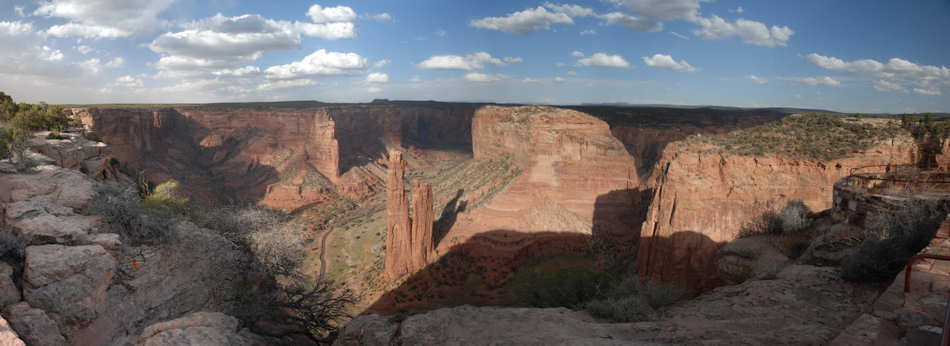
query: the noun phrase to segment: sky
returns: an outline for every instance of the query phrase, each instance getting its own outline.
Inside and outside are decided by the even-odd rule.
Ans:
[[[23,102],[74,103],[187,103],[301,100],[332,102],[367,102],[378,99],[564,104],[619,102],[643,104],[714,105],[748,107],[807,107],[852,112],[950,112],[950,0],[874,1],[593,0],[589,1],[328,1],[44,0],[36,1],[0,0],[0,90]]]

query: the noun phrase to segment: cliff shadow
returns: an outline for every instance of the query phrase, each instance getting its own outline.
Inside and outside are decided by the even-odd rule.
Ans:
[[[640,235],[641,226],[644,221],[653,196],[653,189],[641,190],[637,188],[614,190],[599,196],[595,199],[592,223],[592,251],[596,255],[601,266],[613,273],[626,273],[634,271]]]
[[[565,232],[536,232],[528,233],[509,230],[495,230],[478,234],[461,243],[454,244],[442,252],[437,260],[417,272],[398,280],[400,284],[384,293],[365,309],[363,313],[391,314],[401,311],[424,311],[438,308],[465,305],[487,306],[492,305],[514,305],[515,301],[505,285],[519,269],[529,264],[541,263],[548,265],[579,263],[593,266],[594,261],[590,259],[590,236],[581,233]]]
[[[727,243],[714,241],[703,233],[692,231],[678,231],[669,236],[650,236],[639,238],[639,248],[637,262],[637,275],[661,282],[682,289],[687,296],[695,296],[725,284],[718,271],[716,260],[719,250]]]

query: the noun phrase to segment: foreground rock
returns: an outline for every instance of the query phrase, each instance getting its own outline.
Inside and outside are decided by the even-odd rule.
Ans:
[[[175,345],[218,346],[268,345],[267,340],[250,332],[246,329],[239,329],[240,321],[233,317],[217,312],[196,312],[174,320],[157,323],[146,328],[141,335],[139,345],[150,346],[170,346]]]
[[[560,308],[552,309],[480,307],[465,306],[440,309],[409,317],[400,322],[378,315],[360,316],[346,325],[337,341],[337,345],[358,345],[523,344],[565,345],[692,344],[766,345],[771,344],[826,344],[858,316],[871,299],[856,291],[852,285],[842,281],[834,269],[800,265],[784,268],[773,280],[750,280],[739,285],[718,288],[696,299],[677,304],[663,312],[657,321],[613,324],[597,320],[585,313]]]
[[[24,346],[26,345],[19,337],[6,320],[0,317],[0,346]]]
[[[43,310],[34,308],[24,301],[6,308],[4,314],[9,321],[12,327],[26,343],[32,346],[58,346],[66,344],[66,340],[61,333],[58,326]]]

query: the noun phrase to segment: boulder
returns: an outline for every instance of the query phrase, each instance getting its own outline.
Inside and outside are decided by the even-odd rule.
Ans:
[[[721,248],[716,260],[717,269],[722,278],[728,283],[737,284],[745,281],[750,278],[772,278],[788,263],[788,258],[772,246],[765,237],[751,237],[747,238],[741,238],[731,242]]]
[[[828,266],[838,265],[844,257],[849,249],[859,246],[864,237],[862,228],[846,223],[833,224],[827,232],[822,233],[814,239],[801,256],[800,261],[808,264]]]
[[[99,222],[99,217],[93,216],[81,216],[77,215],[67,216],[58,216],[43,213],[37,216],[10,223],[15,233],[23,237],[28,244],[38,245],[45,244],[57,244],[85,242],[89,233]]]
[[[141,335],[139,345],[149,346],[178,345],[227,346],[250,345],[263,345],[261,338],[247,332],[239,331],[240,322],[236,318],[217,312],[196,312],[180,318],[154,324],[146,328]]]
[[[0,346],[27,346],[19,337],[6,320],[0,317]]]
[[[6,185],[9,190],[8,198],[10,202],[24,201],[28,200],[32,202],[44,202],[59,206],[71,208],[76,211],[84,211],[95,194],[94,187],[95,182],[79,172],[50,165],[35,166],[36,173],[30,174],[20,174],[0,176],[0,185]]]
[[[0,307],[5,307],[18,302],[21,301],[21,297],[20,290],[15,285],[12,278],[13,274],[13,268],[6,263],[0,262]]]
[[[12,327],[26,343],[32,346],[57,346],[66,345],[66,340],[60,332],[58,325],[41,309],[33,308],[27,302],[22,302],[8,307],[5,311],[5,315],[7,319]]]
[[[96,318],[106,308],[107,290],[116,269],[116,260],[99,245],[75,246],[53,245],[29,246],[26,250],[26,262],[24,272],[24,299],[31,305],[47,311],[58,324],[63,332],[68,335],[73,331],[86,325]]]

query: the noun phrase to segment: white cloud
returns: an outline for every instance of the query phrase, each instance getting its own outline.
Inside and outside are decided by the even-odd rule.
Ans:
[[[382,73],[371,73],[366,77],[366,82],[371,83],[386,83],[390,80],[388,74]]]
[[[304,35],[311,37],[324,38],[322,39],[333,40],[356,37],[355,25],[350,22],[318,23],[310,23],[294,22],[294,28]]]
[[[615,5],[628,9],[637,14],[647,18],[662,20],[670,20],[674,19],[693,20],[697,17],[701,2],[706,0],[608,0]]]
[[[354,53],[327,52],[322,48],[299,61],[288,64],[269,67],[265,71],[269,78],[290,79],[296,79],[306,77],[329,76],[349,74],[357,73],[365,70],[368,64],[366,59]]]
[[[58,37],[108,38],[128,37],[135,33],[143,32],[157,28],[163,22],[157,17],[169,7],[175,0],[51,0],[42,3],[33,13],[34,15],[68,19],[67,23],[50,27],[47,31],[50,35]]]
[[[642,57],[642,59],[648,66],[665,68],[672,71],[683,72],[694,72],[697,70],[684,60],[677,62],[670,55],[656,54],[651,57]]]
[[[768,83],[768,79],[754,75],[755,74],[749,74],[744,77],[748,79],[749,79],[759,84],[764,84]]]
[[[31,76],[30,83],[49,82],[62,84],[63,80],[82,76],[84,72],[99,71],[95,69],[86,69],[79,64],[67,61],[65,54],[59,49],[46,45],[46,37],[29,22],[13,21],[14,22],[0,21],[0,41],[3,48],[0,51],[0,86],[12,90],[8,83],[21,84],[14,81],[12,77]]]
[[[504,57],[503,59],[505,63],[510,63],[508,64],[515,63],[519,63],[523,62],[523,58],[519,57]]]
[[[742,6],[740,6],[735,9],[730,9],[729,12],[732,13],[737,13],[741,14],[744,13],[744,10]]]
[[[826,76],[821,77],[807,77],[801,78],[797,77],[785,78],[779,78],[789,81],[814,86],[818,85],[835,86],[839,86],[840,82],[832,77]]]
[[[124,59],[121,57],[116,57],[106,62],[105,67],[112,68],[116,68],[120,67],[124,65]]]
[[[575,76],[578,74],[575,71],[571,70],[570,70],[566,72],[566,73],[571,76]]]
[[[383,91],[383,88],[378,86],[371,86],[367,88],[367,92],[372,93],[378,93]]]
[[[604,53],[598,52],[587,58],[582,58],[577,61],[577,65],[584,66],[613,67],[625,68],[629,67],[629,63],[619,55],[609,55]]]
[[[941,90],[934,87],[934,88],[923,89],[921,88],[914,88],[913,91],[918,94],[932,96],[940,96],[941,94]]]
[[[495,82],[504,80],[509,78],[508,76],[503,74],[486,74],[474,72],[473,73],[469,73],[464,76],[464,79],[472,82],[485,83]]]
[[[910,89],[921,95],[940,95],[940,85],[950,85],[950,69],[945,66],[922,65],[900,58],[892,58],[885,64],[872,59],[861,59],[853,61],[848,61],[835,57],[823,56],[816,53],[811,53],[805,57],[811,63],[827,70],[848,72],[868,80],[874,80],[874,88],[881,92],[893,91],[906,92]]]
[[[382,22],[388,22],[393,20],[393,17],[388,13],[379,13],[381,14],[374,15],[372,18],[377,21]]]
[[[142,80],[134,77],[130,75],[126,75],[118,78],[116,80],[113,84],[116,86],[126,88],[141,88],[145,86]]]
[[[356,13],[349,7],[343,6],[327,7],[325,8],[315,4],[311,6],[307,12],[307,16],[311,18],[314,23],[343,22],[353,22],[356,18]]]
[[[588,29],[580,32],[581,37],[582,36],[591,35],[595,35],[598,33],[594,30],[592,29]]]
[[[489,53],[483,52],[478,52],[464,56],[451,55],[433,56],[416,65],[421,68],[428,69],[455,70],[476,70],[484,68],[485,64],[503,65],[504,63],[499,59],[492,57]]]
[[[85,45],[82,45],[74,47],[80,54],[85,55],[89,53],[93,50],[91,47]]]
[[[469,25],[477,28],[500,31],[508,33],[515,33],[525,35],[531,34],[537,31],[550,28],[550,24],[574,24],[573,20],[567,14],[560,12],[551,12],[541,6],[533,9],[527,9],[522,11],[511,13],[504,17],[488,17],[470,21]]]
[[[886,80],[880,79],[874,82],[874,88],[879,91],[883,92],[896,91],[903,92],[907,92],[906,88],[896,83]]]
[[[621,25],[634,32],[654,32],[662,30],[663,26],[662,22],[658,22],[647,18],[642,18],[619,12],[612,12],[601,16],[601,18],[605,20],[607,25]]]
[[[738,36],[746,43],[754,45],[768,47],[787,46],[787,42],[794,33],[794,31],[786,26],[773,26],[769,28],[763,23],[755,21],[743,19],[739,19],[734,23],[730,23],[718,16],[714,15],[709,18],[698,18],[697,22],[702,28],[694,31],[694,34],[701,37],[706,40],[721,40],[729,38],[733,36]]]
[[[255,75],[260,74],[261,71],[259,67],[255,66],[245,66],[245,67],[234,69],[224,69],[215,71],[211,74],[218,76],[223,76],[242,77]]]
[[[24,7],[22,6],[14,6],[14,11],[17,15],[19,17],[26,17],[26,15],[24,11]]]
[[[522,78],[521,82],[526,83],[540,83],[541,81],[540,79],[530,78],[531,77],[527,77],[523,79]]]
[[[382,59],[373,64],[373,68],[375,69],[379,69],[384,67],[390,63],[390,61],[386,59]]]
[[[422,81],[420,77],[418,76],[412,76],[408,81],[412,83],[418,83]]]
[[[262,91],[267,91],[281,89],[292,88],[296,88],[310,86],[318,84],[312,80],[306,79],[292,79],[290,80],[283,80],[272,82],[263,83],[258,85],[256,89]]]
[[[576,50],[571,53],[571,56],[576,57],[584,57],[585,55],[584,53]]]
[[[560,83],[565,81],[565,79],[561,77],[555,77],[554,80],[554,82]]]
[[[681,38],[679,39],[689,40],[689,37],[687,36],[676,32],[670,31],[670,33],[676,37]]]
[[[42,46],[42,52],[40,56],[40,59],[48,61],[61,61],[64,59],[64,55],[61,51],[57,49],[53,49],[47,46]]]
[[[101,68],[101,63],[100,59],[94,58],[83,61],[79,64],[83,69],[92,74],[98,74]]]
[[[595,15],[594,11],[590,8],[583,7],[578,5],[566,4],[553,4],[548,2],[543,5],[553,11],[559,13],[563,13],[570,17],[587,17]]]

